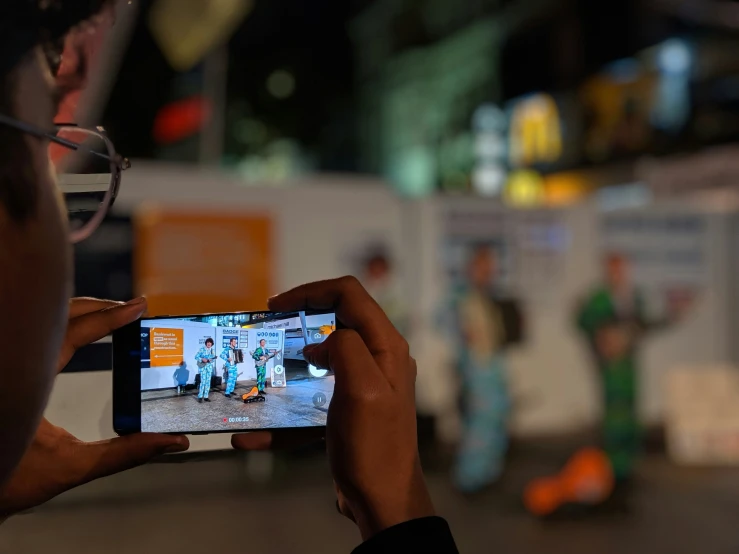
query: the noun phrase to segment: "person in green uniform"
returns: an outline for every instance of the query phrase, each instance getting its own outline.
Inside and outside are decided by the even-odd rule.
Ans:
[[[577,325],[587,341],[601,382],[604,406],[603,435],[603,447],[611,463],[617,483],[623,483],[630,478],[641,449],[642,431],[638,416],[639,349],[647,333],[670,323],[674,317],[660,321],[652,319],[647,316],[643,294],[631,283],[627,259],[618,253],[611,253],[605,257],[605,283],[594,290],[581,306],[577,314]]]

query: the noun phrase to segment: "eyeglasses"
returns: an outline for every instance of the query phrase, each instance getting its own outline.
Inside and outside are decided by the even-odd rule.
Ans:
[[[0,114],[0,123],[36,137],[51,141],[49,153],[55,170],[58,184],[64,196],[71,230],[70,240],[74,243],[87,239],[100,225],[118,195],[122,172],[130,167],[130,161],[117,154],[112,143],[106,135],[103,128],[88,129],[69,124],[59,125],[51,132]]]

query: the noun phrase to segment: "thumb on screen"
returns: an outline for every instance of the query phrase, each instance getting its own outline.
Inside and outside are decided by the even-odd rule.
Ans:
[[[322,343],[316,344],[306,345],[303,350],[303,358],[309,363],[320,369],[332,369],[330,366],[330,360],[329,351],[326,345],[326,341]]]

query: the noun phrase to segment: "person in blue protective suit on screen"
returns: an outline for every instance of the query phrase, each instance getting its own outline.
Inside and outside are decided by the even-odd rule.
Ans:
[[[200,348],[195,357],[198,366],[200,371],[200,382],[198,396],[198,402],[202,403],[203,401],[210,402],[208,397],[210,392],[211,380],[215,367],[215,361],[217,357],[214,348],[214,342],[212,338],[207,338],[205,342],[205,346]]]
[[[227,371],[228,375],[225,396],[230,397],[233,393],[236,386],[238,375],[236,352],[238,342],[236,338],[231,338],[229,345],[220,353],[220,358],[225,361],[224,369]]]

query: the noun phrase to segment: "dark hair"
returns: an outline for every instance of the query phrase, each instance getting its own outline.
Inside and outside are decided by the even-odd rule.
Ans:
[[[261,343],[262,342],[266,342],[266,339],[262,338],[259,342]]]
[[[365,263],[367,267],[369,267],[377,264],[381,264],[389,269],[390,265],[390,261],[387,256],[383,253],[375,253],[367,258]]]
[[[468,252],[468,262],[471,263],[477,260],[481,257],[489,257],[496,259],[498,256],[493,244],[484,242],[478,242],[470,245]]]
[[[4,76],[20,62],[26,54],[38,46],[61,45],[64,38],[72,28],[99,13],[106,4],[110,4],[114,0],[1,0],[0,5],[0,76]]]
[[[206,346],[209,342],[212,345],[214,345],[214,340],[211,338],[207,338],[205,341]]]
[[[238,343],[238,341],[237,337],[231,337],[230,340],[230,342],[237,341]]]

